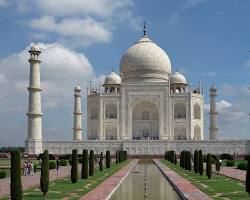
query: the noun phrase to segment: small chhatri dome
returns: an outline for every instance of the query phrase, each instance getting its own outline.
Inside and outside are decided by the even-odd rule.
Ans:
[[[121,80],[120,76],[115,73],[116,72],[111,72],[110,74],[106,76],[104,84],[121,84]]]
[[[81,89],[78,83],[77,84],[74,89],[76,91],[80,91]]]
[[[34,44],[33,44],[30,49],[29,52],[41,52],[40,47],[38,45]]]
[[[176,74],[171,75],[170,79],[170,83],[173,84],[187,84],[186,78],[183,76],[185,75],[183,75],[178,71],[176,72],[174,73]]]
[[[120,64],[120,71],[122,74],[122,78],[124,82],[163,82],[168,81],[169,77],[171,73],[171,63],[169,58],[165,51],[162,49],[148,38],[145,25],[144,25],[143,37],[128,49],[124,54],[121,59]]]

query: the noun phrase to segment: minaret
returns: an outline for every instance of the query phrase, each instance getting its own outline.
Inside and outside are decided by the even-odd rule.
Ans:
[[[210,113],[209,111],[210,117],[210,140],[218,140],[218,136],[217,119],[217,114],[218,116],[216,103],[217,91],[217,90],[213,85],[210,89]]]
[[[29,92],[29,97],[28,114],[27,112],[28,120],[28,139],[26,142],[26,151],[30,154],[38,154],[42,152],[42,115],[43,115],[41,111],[41,91],[42,91],[40,83],[40,66],[41,60],[40,62],[39,56],[41,52],[38,46],[34,45],[33,45],[29,51],[30,55],[29,64],[30,62],[30,68],[29,87],[27,88]]]
[[[79,85],[77,84],[75,88],[74,89],[75,94],[74,95],[74,113],[73,111],[74,117],[74,121],[73,136],[73,140],[82,140],[82,120],[81,103],[81,93],[80,95],[81,90]]]

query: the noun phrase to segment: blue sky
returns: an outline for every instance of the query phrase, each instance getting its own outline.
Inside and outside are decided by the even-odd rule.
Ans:
[[[198,80],[202,80],[206,89],[205,100],[205,132],[207,137],[208,129],[208,89],[213,82],[218,87],[218,102],[220,138],[249,139],[250,118],[247,116],[250,109],[250,92],[247,88],[250,76],[250,28],[249,24],[250,18],[250,1],[242,0],[160,0],[156,1],[108,0],[69,0],[54,1],[46,0],[35,1],[27,0],[0,0],[0,89],[0,145],[23,145],[27,134],[27,118],[25,114],[27,111],[28,93],[26,89],[28,85],[29,67],[27,50],[32,42],[38,42],[43,50],[41,70],[43,92],[42,92],[43,127],[44,139],[72,139],[73,114],[73,88],[77,81],[82,85],[84,95],[89,80],[94,80],[96,86],[101,83],[105,74],[109,73],[113,68],[118,72],[121,55],[142,35],[142,23],[146,20],[149,37],[168,53],[172,64],[172,72],[178,67],[194,87]],[[86,114],[86,95],[83,97],[83,109]],[[84,123],[86,134],[86,117]]]

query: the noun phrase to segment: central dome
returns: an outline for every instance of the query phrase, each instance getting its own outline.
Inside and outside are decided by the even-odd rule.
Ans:
[[[120,62],[120,71],[122,74],[122,81],[127,82],[136,82],[140,81],[145,82],[163,82],[168,81],[169,77],[171,73],[171,63],[169,58],[165,51],[163,50],[157,45],[148,38],[146,34],[142,38],[126,51],[122,58]]]

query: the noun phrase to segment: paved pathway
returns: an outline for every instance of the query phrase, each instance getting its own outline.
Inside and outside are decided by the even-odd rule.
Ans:
[[[38,186],[40,183],[40,171],[33,176],[22,176],[22,184],[23,190],[27,189],[31,187]],[[55,169],[54,170],[50,170],[50,181],[57,180],[55,179],[60,179],[69,175],[70,173],[70,166],[61,166],[57,175],[57,173]],[[6,178],[4,179],[0,179],[0,198],[7,195],[10,195],[10,178]]]
[[[165,176],[173,187],[182,198],[189,200],[212,200],[212,198],[211,198],[194,186],[187,180],[182,177],[175,172],[170,169],[165,165],[158,160],[159,159],[154,159],[154,161],[155,163]]]
[[[82,200],[104,200],[109,199],[122,182],[130,172],[135,166],[137,164],[138,160],[137,159],[130,162],[130,163],[121,169],[113,175],[98,186],[94,189],[89,192],[81,198],[79,199]]]
[[[219,174],[229,177],[233,178],[234,179],[238,180],[242,182],[245,182],[246,176],[246,172],[245,170],[241,170],[237,169],[234,167],[221,167]]]

